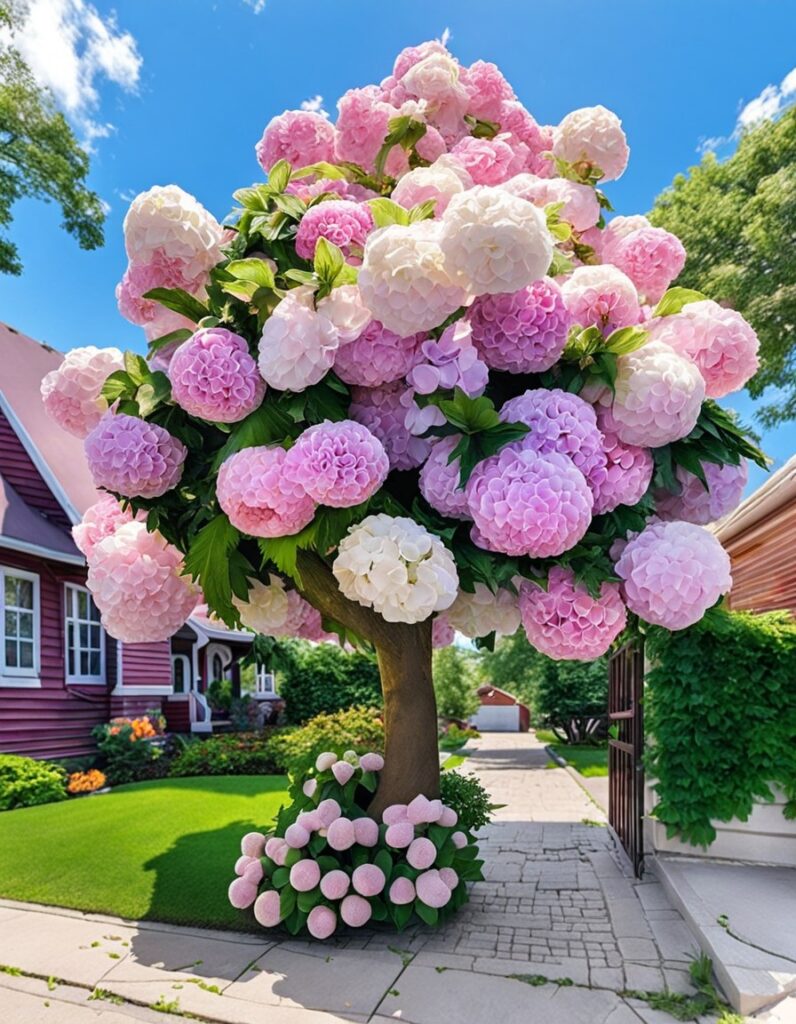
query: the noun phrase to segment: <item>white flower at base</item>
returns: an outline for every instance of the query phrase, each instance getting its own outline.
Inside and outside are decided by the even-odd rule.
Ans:
[[[431,614],[448,608],[457,597],[458,577],[453,557],[440,540],[416,522],[406,517],[393,517],[382,513],[366,517],[362,522],[353,527],[341,542],[332,569],[342,593],[349,598],[380,613],[386,621],[414,623],[427,619]]]
[[[454,629],[471,639],[486,636],[493,632],[501,635],[512,636],[520,626],[520,615],[517,595],[504,588],[499,588],[497,593],[492,593],[487,586],[480,582],[475,584],[475,592],[460,591],[455,601],[446,613],[447,620]]]
[[[240,615],[242,624],[259,634],[274,635],[288,622],[289,603],[284,581],[277,576],[269,575],[267,584],[255,579],[248,595],[248,601],[243,601],[234,595],[232,600]]]

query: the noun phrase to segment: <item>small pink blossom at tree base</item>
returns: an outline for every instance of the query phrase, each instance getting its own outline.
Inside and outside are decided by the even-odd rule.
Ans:
[[[257,859],[251,856],[241,855],[236,862],[234,868],[235,874],[239,876],[243,876],[247,867],[252,864],[258,863]]]
[[[323,238],[339,248],[347,257],[356,256],[360,254],[369,233],[373,230],[374,224],[372,213],[367,205],[347,200],[327,200],[307,210],[300,222],[295,241],[297,255],[308,260],[313,260],[318,239]]]
[[[452,841],[457,849],[463,849],[467,844],[467,838],[464,832],[458,831],[452,834]]]
[[[256,899],[253,909],[255,918],[260,925],[267,928],[275,927],[281,922],[280,895],[277,890],[267,890],[259,895]]]
[[[282,848],[287,847],[286,840],[282,837],[271,836],[266,842],[265,847],[265,855],[275,860],[278,851]]]
[[[242,874],[245,879],[256,886],[260,884],[264,876],[264,872],[263,867],[259,859],[255,859],[246,867]]]
[[[389,825],[396,824],[408,821],[407,812],[407,805],[403,804],[396,804],[388,806],[383,812],[382,817],[383,823]]]
[[[178,348],[169,363],[168,374],[172,387],[172,398],[190,415],[212,422],[233,423],[245,418],[259,406],[265,393],[265,385],[250,354],[245,339],[224,328],[217,327],[198,330]]]
[[[553,659],[590,661],[603,655],[626,625],[626,610],[617,584],[605,583],[601,584],[599,597],[593,597],[584,585],[576,583],[572,570],[556,566],[549,571],[547,590],[531,582],[523,582],[520,591],[520,611],[528,640],[535,649]]]
[[[389,471],[389,461],[381,441],[365,426],[353,420],[341,420],[333,423],[329,421],[310,427],[301,434],[284,459],[283,471],[286,478],[301,488],[316,503],[338,508],[355,506],[370,498],[383,484]]]
[[[700,526],[683,522],[656,522],[648,526],[626,544],[615,566],[616,573],[622,580],[623,595],[629,609],[645,621],[672,630],[684,629],[698,621],[721,596],[729,591],[732,583],[729,557],[714,535]]]
[[[86,557],[90,559],[97,544],[114,533],[119,526],[137,519],[144,519],[143,513],[139,513],[134,517],[130,510],[122,508],[121,504],[110,494],[105,494],[93,505],[86,510],[80,523],[72,527],[72,536],[77,546]]]
[[[408,821],[403,821],[388,825],[385,838],[387,845],[396,849],[403,849],[408,847],[414,839],[414,826]]]
[[[454,827],[458,821],[458,814],[454,809],[444,805],[439,820],[439,824],[445,827]]]
[[[388,898],[391,903],[398,905],[405,905],[413,902],[416,896],[416,891],[413,883],[410,879],[402,877],[397,877],[391,884],[388,894]]]
[[[307,779],[302,786],[302,791],[306,797],[313,797],[317,789],[317,779]]]
[[[272,118],[255,148],[257,160],[266,174],[280,160],[285,160],[294,167],[298,168],[321,162],[330,162],[334,160],[335,128],[323,115],[312,111],[292,110]]]
[[[337,761],[332,767],[332,773],[339,785],[343,786],[353,777],[354,771],[353,766],[344,761]]]
[[[370,388],[400,380],[411,370],[420,355],[419,346],[425,335],[419,334],[402,337],[387,329],[376,320],[372,320],[362,333],[354,340],[339,347],[335,356],[334,371],[345,383]]]
[[[641,309],[637,292],[631,280],[619,268],[604,264],[596,266],[585,266],[576,268],[562,285],[563,299],[573,321],[583,327],[598,326],[606,335],[619,328],[638,324],[641,316]]]
[[[381,771],[384,767],[384,758],[379,754],[375,752],[369,752],[361,756],[359,763],[363,771],[370,772],[376,772]]]
[[[379,840],[379,830],[377,822],[371,818],[367,817],[354,819],[354,830],[356,842],[359,846],[364,846],[369,848],[377,845]]]
[[[330,770],[332,766],[338,759],[337,754],[333,752],[322,752],[317,756],[315,764],[316,771],[321,772]],[[319,804],[319,809],[324,806],[328,806],[333,803],[336,811],[331,820],[335,817],[339,816],[340,808],[336,801],[326,800]]]
[[[616,180],[622,175],[628,163],[629,149],[619,118],[605,107],[599,106],[579,108],[567,115],[555,130],[552,151],[554,156],[573,164],[585,163],[602,171],[604,181]]]
[[[321,905],[312,908],[308,916],[307,923],[307,928],[310,934],[315,938],[319,940],[324,940],[330,937],[334,933],[337,923],[337,916],[331,908]]]
[[[411,867],[418,869],[426,869],[431,867],[435,861],[437,852],[433,842],[426,837],[418,837],[412,841],[407,850],[407,860]]]
[[[379,895],[385,887],[386,879],[383,871],[376,864],[362,864],[354,869],[352,876],[352,884],[357,893],[366,897],[371,897]]]
[[[244,835],[241,841],[241,853],[246,856],[252,858],[258,858],[263,855],[265,848],[265,836],[259,832],[251,832]]]
[[[228,891],[229,902],[234,908],[239,910],[246,909],[254,903],[257,897],[257,885],[244,877],[238,877],[230,885]]]
[[[453,868],[447,867],[439,869],[439,874],[441,879],[451,892],[456,889],[459,883],[459,877],[457,873]]]
[[[113,372],[124,368],[122,351],[115,348],[101,349],[91,346],[70,350],[59,366],[45,375],[41,384],[41,394],[45,411],[61,428],[76,436],[84,438],[97,426],[109,405],[100,395],[105,379]]]
[[[325,874],[320,881],[320,886],[321,892],[326,899],[337,901],[345,897],[348,892],[350,885],[350,879],[348,875],[345,871],[338,869],[333,869]]]
[[[285,840],[288,846],[293,849],[299,849],[304,847],[308,844],[311,837],[309,830],[296,822],[286,828],[285,836]]]
[[[662,490],[655,493],[655,506],[657,515],[663,520],[680,520],[700,525],[704,525],[719,520],[737,507],[741,501],[748,478],[748,464],[743,459],[738,466],[728,464],[720,466],[706,461],[700,463],[708,487],[696,475],[678,465],[674,473],[681,488],[679,495]]]
[[[363,927],[370,919],[372,915],[372,909],[368,900],[359,895],[354,894],[350,894],[343,899],[340,905],[340,915],[343,921],[348,925],[355,928]]]
[[[438,870],[433,869],[422,872],[418,877],[415,883],[418,899],[428,906],[434,909],[439,909],[443,907],[450,901],[451,891],[442,879]]]
[[[279,537],[298,532],[314,518],[315,504],[301,486],[289,481],[284,472],[284,463],[287,453],[280,447],[257,446],[244,449],[230,456],[222,465],[218,473],[217,494],[219,504],[234,526],[246,533],[258,537]]]
[[[130,415],[107,413],[86,437],[84,447],[90,471],[96,486],[129,497],[155,498],[174,488],[181,478],[187,451],[184,445],[160,426]]]
[[[331,848],[338,851],[344,851],[350,848],[356,841],[356,837],[353,823],[350,819],[343,817],[338,817],[328,826],[327,841]]]
[[[298,892],[306,892],[312,890],[319,884],[321,876],[320,867],[316,861],[307,859],[302,859],[293,865],[290,870],[289,880],[292,887]]]

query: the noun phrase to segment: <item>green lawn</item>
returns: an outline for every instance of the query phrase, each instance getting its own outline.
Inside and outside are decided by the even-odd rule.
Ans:
[[[536,735],[539,740],[552,748],[558,756],[562,758],[582,776],[587,777],[608,776],[608,750],[606,744],[594,746],[587,745],[581,746],[573,746],[561,743],[552,731],[544,730],[536,730]]]
[[[58,803],[0,813],[0,896],[128,917],[204,926],[245,928],[247,918],[228,904],[226,894],[243,833],[265,827],[286,797],[286,779],[281,776],[230,776],[168,779],[119,787],[106,795],[77,798]]]

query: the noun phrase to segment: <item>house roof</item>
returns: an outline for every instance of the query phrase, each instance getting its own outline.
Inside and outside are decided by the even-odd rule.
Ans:
[[[209,615],[207,604],[201,603],[196,606],[188,621],[192,628],[200,631],[212,640],[241,642],[249,644],[254,640],[254,634],[247,630],[237,630],[231,629],[222,621]]]
[[[749,496],[731,513],[710,527],[722,543],[726,544],[741,534],[746,533],[785,505],[796,502],[796,456],[792,456],[779,470],[774,473],[754,492]]]
[[[479,687],[476,692],[479,697],[484,696],[488,696],[492,694],[499,694],[508,698],[516,704],[521,706],[525,706],[515,695],[495,686],[486,684]]]
[[[0,323],[0,365],[2,369],[0,380],[0,405],[35,465],[70,519],[77,523],[85,510],[99,498],[84,456],[82,440],[55,426],[45,412],[40,393],[41,380],[50,371],[58,367],[64,358],[62,353],[23,334],[7,324]]]
[[[84,559],[69,535],[28,505],[8,481],[0,475],[0,547],[6,548],[74,564],[84,565]]]

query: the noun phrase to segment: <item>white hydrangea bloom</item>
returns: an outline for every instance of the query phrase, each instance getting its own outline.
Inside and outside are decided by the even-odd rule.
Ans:
[[[472,295],[511,293],[527,286],[547,273],[553,255],[553,244],[543,213],[528,201],[513,195],[501,187],[476,186],[452,197],[441,221],[440,245],[444,256],[445,268],[453,278]]]
[[[360,291],[356,284],[335,287],[329,295],[318,301],[316,305],[317,312],[330,320],[338,333],[340,344],[346,344],[357,339],[370,322],[372,318],[370,311],[363,302]]]
[[[450,280],[439,243],[440,231],[439,222],[425,219],[408,226],[392,225],[373,232],[366,241],[362,266],[359,271],[358,282],[363,300],[375,318],[387,328],[403,338],[438,326],[467,300],[467,295],[464,289]]]
[[[403,175],[396,186],[391,197],[393,201],[409,209],[425,201],[435,200],[434,216],[440,218],[453,195],[460,193],[473,185],[469,175],[462,167],[457,171],[450,165],[442,162],[442,157],[427,167],[419,167]]]
[[[313,289],[309,286],[301,286],[288,292],[265,323],[259,345],[259,370],[268,385],[280,390],[301,391],[320,381],[332,366],[341,339],[337,329],[329,318],[317,312],[314,307]]]
[[[455,601],[446,613],[447,620],[453,628],[469,638],[483,637],[493,632],[501,635],[512,636],[520,626],[520,615],[517,595],[504,588],[499,588],[495,595],[484,583],[476,583],[474,593],[460,591]]]
[[[224,229],[216,220],[194,197],[175,185],[154,187],[138,195],[133,201],[125,217],[124,224],[125,245],[129,260],[147,264],[158,254],[183,263],[186,277],[191,278],[206,272],[222,259],[220,246]]]
[[[289,601],[284,581],[277,576],[269,575],[267,584],[255,579],[249,592],[247,601],[243,601],[233,595],[233,603],[239,612],[242,624],[257,633],[268,635],[276,635],[287,621],[289,612]]]
[[[588,162],[604,172],[604,181],[616,180],[622,175],[628,163],[629,148],[617,114],[600,105],[578,109],[567,115],[555,129],[552,150],[554,156],[571,163]]]
[[[393,517],[383,513],[369,516],[352,528],[341,542],[332,568],[341,591],[347,597],[380,613],[386,621],[412,623],[425,620],[433,613],[447,609],[455,600],[458,588],[458,577],[453,557],[440,540],[415,521],[406,517]]]

